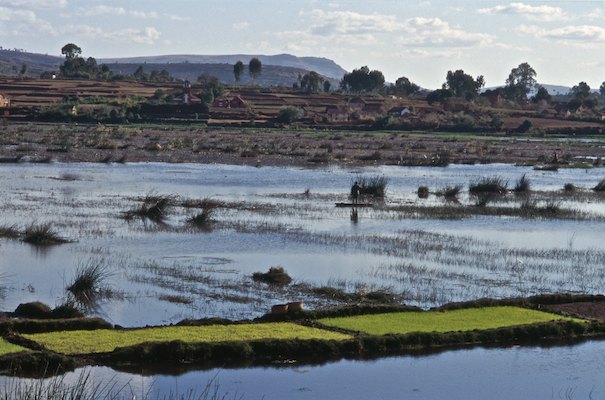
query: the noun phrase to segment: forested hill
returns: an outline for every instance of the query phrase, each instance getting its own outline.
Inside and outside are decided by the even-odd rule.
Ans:
[[[230,64],[232,67],[237,61],[241,61],[247,66],[250,60],[255,57],[259,59],[264,66],[270,65],[274,66],[291,67],[306,71],[314,71],[326,77],[337,80],[340,80],[347,71],[330,59],[314,57],[299,57],[287,54],[274,55],[270,56],[264,55],[240,55],[167,55],[143,57],[119,58],[110,58],[98,60],[100,63],[141,64],[145,63],[150,64],[184,63],[205,64]]]

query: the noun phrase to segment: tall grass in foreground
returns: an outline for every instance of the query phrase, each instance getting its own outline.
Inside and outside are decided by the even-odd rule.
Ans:
[[[593,187],[593,191],[600,192],[605,192],[605,179],[601,179],[603,180],[599,181],[595,187]]]
[[[0,392],[0,400],[135,400],[213,400],[242,399],[243,395],[232,395],[222,394],[215,376],[204,385],[182,391],[177,388],[174,392],[162,393],[154,390],[153,386],[147,388],[135,389],[136,385],[131,382],[120,383],[114,378],[106,380],[95,381],[88,370],[83,370],[73,383],[67,381],[66,376],[59,376],[46,379],[29,380],[14,378],[10,378]]]

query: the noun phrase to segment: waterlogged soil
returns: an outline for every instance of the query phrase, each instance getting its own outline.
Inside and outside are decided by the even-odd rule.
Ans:
[[[595,319],[601,321],[605,321],[605,302],[579,302],[575,303],[561,304],[545,306],[544,309],[551,311],[564,314],[577,316],[588,319]]]
[[[548,163],[556,153],[563,166],[583,161],[600,164],[600,159],[605,157],[605,142],[598,139],[568,140],[569,132],[561,132],[561,138],[554,135],[544,138],[535,138],[489,134],[455,134],[419,132],[415,133],[392,131],[326,131],[286,129],[240,129],[226,128],[210,129],[193,126],[171,126],[173,127],[39,124],[13,124],[0,127],[0,158],[6,160],[24,159],[37,161],[50,159],[62,162],[123,162],[220,163],[237,165],[290,166],[309,166],[326,164],[353,165],[445,165],[449,163],[502,163],[532,165]]]

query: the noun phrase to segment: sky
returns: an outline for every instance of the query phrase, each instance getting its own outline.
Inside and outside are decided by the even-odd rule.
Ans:
[[[448,71],[461,69],[473,76],[484,75],[487,87],[503,85],[511,69],[526,61],[537,71],[537,80],[542,83],[572,86],[584,80],[593,88],[598,88],[605,79],[605,0],[526,1],[470,0],[350,0],[346,1],[314,0],[128,0],[124,1],[76,0],[0,0],[0,47],[61,56],[60,49],[66,43],[74,43],[82,48],[82,56],[98,58],[175,54],[287,54],[330,58],[348,71],[364,66],[382,71],[389,83],[403,76],[425,88],[433,89],[441,86]]]

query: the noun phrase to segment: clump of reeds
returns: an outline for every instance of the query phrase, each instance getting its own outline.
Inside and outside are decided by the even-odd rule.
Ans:
[[[175,203],[175,197],[170,195],[162,196],[153,195],[149,194],[143,199],[143,203],[138,207],[123,213],[123,217],[126,219],[131,219],[135,217],[145,218],[157,222],[163,221],[167,214],[167,209]]]
[[[527,178],[526,174],[523,174],[517,181],[513,190],[516,194],[525,194],[529,192],[530,190],[530,182],[529,178]]]
[[[214,213],[215,208],[204,208],[201,212],[191,217],[186,222],[194,226],[203,228],[207,228],[212,221],[213,221],[212,217]]]
[[[284,269],[283,267],[278,266],[276,267],[270,267],[269,271],[265,273],[257,272],[253,273],[252,277],[254,281],[266,283],[272,285],[278,285],[282,286],[287,285],[291,283],[292,279]]]
[[[19,238],[21,234],[20,234],[19,230],[16,225],[2,225],[4,226],[0,226],[0,237],[15,239]]]
[[[564,186],[564,192],[568,193],[572,193],[576,191],[576,186],[572,183],[566,183]]]
[[[67,243],[68,241],[60,236],[52,229],[51,224],[40,224],[39,225],[33,224],[29,225],[26,229],[22,240],[27,243],[42,246],[49,245],[53,245]]]
[[[106,265],[102,262],[91,260],[77,268],[73,283],[66,288],[73,296],[77,302],[85,306],[89,306],[94,304],[96,298],[100,292],[103,284],[110,274]]]
[[[428,198],[429,196],[429,188],[426,186],[420,186],[417,191],[417,194],[419,198]]]
[[[605,192],[605,179],[604,177],[594,188],[593,186],[593,191],[601,192]]]
[[[485,177],[478,180],[469,184],[469,193],[477,195],[482,193],[499,194],[503,194],[507,192],[508,181],[507,183],[502,177],[496,176],[494,177]]]
[[[458,195],[460,192],[462,188],[461,186],[457,185],[458,186],[450,187],[446,187],[436,192],[436,195],[441,196],[443,196],[448,199],[455,199]]]
[[[376,175],[378,176],[368,177],[358,176],[356,179],[360,188],[360,195],[367,195],[381,198],[385,197],[386,193],[386,189],[388,185],[388,178],[384,176]]]

